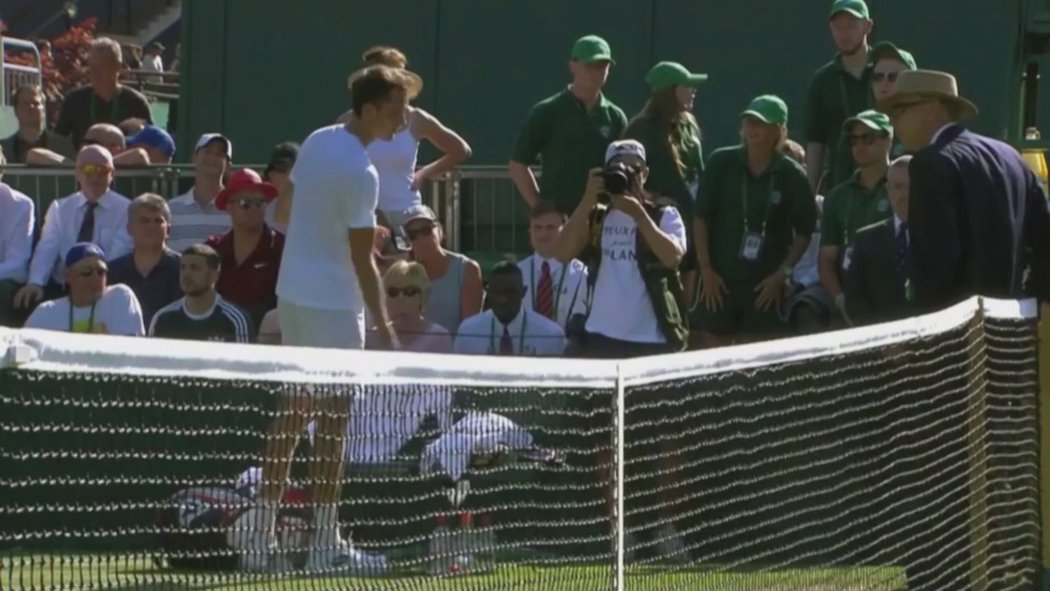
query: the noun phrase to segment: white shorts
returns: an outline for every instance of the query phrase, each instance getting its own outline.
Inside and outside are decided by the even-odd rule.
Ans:
[[[348,310],[323,309],[301,306],[282,298],[278,298],[278,310],[282,345],[328,348],[357,349],[364,349],[365,320],[363,311],[358,313]]]

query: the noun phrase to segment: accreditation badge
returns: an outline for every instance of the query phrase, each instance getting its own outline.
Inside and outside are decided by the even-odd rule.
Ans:
[[[749,232],[744,235],[739,253],[742,260],[753,263],[759,259],[764,242],[764,238],[761,234],[754,232]]]

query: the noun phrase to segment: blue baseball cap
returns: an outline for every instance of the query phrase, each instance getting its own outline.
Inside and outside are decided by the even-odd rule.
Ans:
[[[168,156],[174,156],[176,149],[175,143],[172,137],[163,128],[150,124],[146,126],[138,133],[127,138],[127,142],[128,146],[144,145],[161,150]]]
[[[90,257],[105,259],[105,254],[103,249],[95,243],[87,242],[82,242],[74,245],[67,251],[64,262],[67,269],[84,259]]]

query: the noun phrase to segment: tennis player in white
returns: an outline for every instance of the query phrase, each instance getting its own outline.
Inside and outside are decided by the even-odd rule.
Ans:
[[[283,345],[363,350],[365,338],[364,309],[366,305],[379,326],[381,345],[398,346],[382,298],[380,277],[372,257],[379,178],[364,148],[375,139],[389,140],[405,125],[408,102],[419,94],[423,82],[412,72],[374,65],[351,75],[352,115],[346,123],[317,129],[302,144],[291,177],[294,187],[294,198],[277,286],[278,303]],[[344,397],[298,392],[282,398],[281,413],[272,425],[264,450],[262,501],[258,535],[253,535],[253,551],[242,556],[241,564],[252,570],[287,570],[274,536],[277,502],[282,498],[296,442],[312,417],[317,420],[310,474],[314,512],[314,537],[306,567],[312,574],[348,571],[352,574],[378,574],[387,568],[384,558],[355,550],[339,533],[337,511],[340,500],[345,438],[348,420],[348,400]]]

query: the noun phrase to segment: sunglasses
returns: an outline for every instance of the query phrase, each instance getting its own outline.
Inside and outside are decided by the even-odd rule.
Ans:
[[[872,72],[872,81],[877,83],[881,82],[885,80],[891,83],[895,83],[899,75],[899,72]]]
[[[266,205],[266,199],[260,198],[241,198],[234,201],[240,208],[245,209],[254,208],[258,208],[262,207]]]
[[[432,223],[429,224],[421,225],[411,229],[406,229],[406,233],[410,240],[431,234],[436,226]]]
[[[81,172],[86,175],[101,174],[107,174],[113,171],[113,168],[108,166],[103,165],[89,164],[85,164],[80,167]]]
[[[80,270],[77,274],[81,277],[87,278],[94,277],[105,277],[109,271],[105,268],[99,267],[97,268],[92,268]]]
[[[419,295],[422,291],[417,287],[413,286],[399,287],[392,286],[387,288],[387,295],[391,298],[398,298],[402,296],[407,297],[413,297]]]
[[[861,144],[866,145],[871,145],[881,137],[876,134],[866,133],[865,134],[855,135],[849,135],[849,141],[852,146],[856,146]]]

